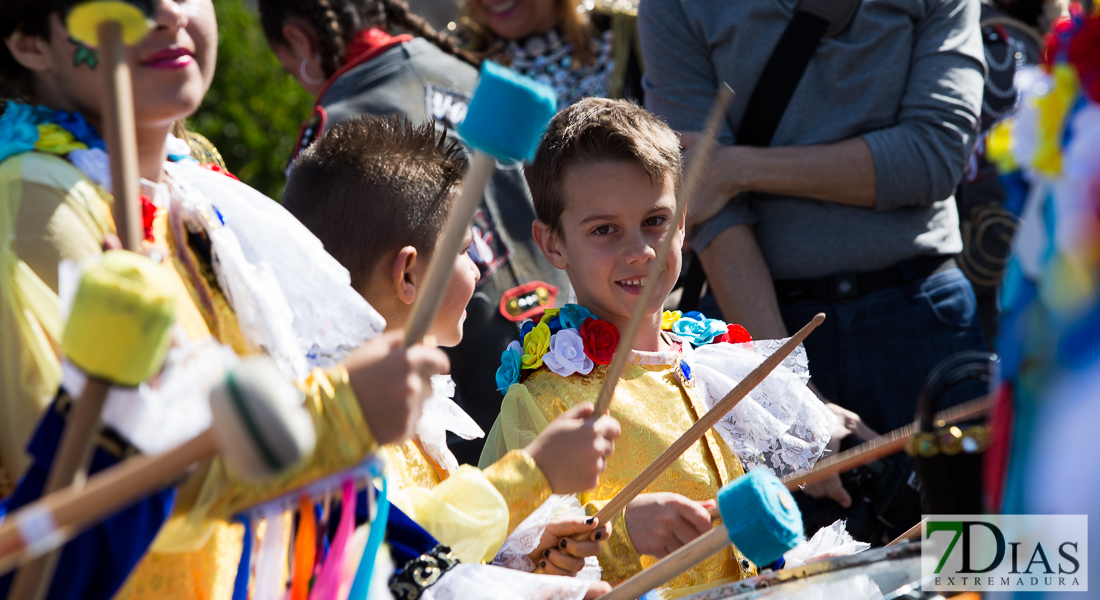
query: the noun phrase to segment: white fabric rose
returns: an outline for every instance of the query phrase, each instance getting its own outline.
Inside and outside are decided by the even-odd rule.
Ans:
[[[584,342],[580,335],[573,329],[562,329],[551,337],[549,344],[549,351],[543,357],[543,362],[551,371],[563,377],[567,377],[575,373],[586,374],[590,373],[594,366],[593,362],[584,352]]]

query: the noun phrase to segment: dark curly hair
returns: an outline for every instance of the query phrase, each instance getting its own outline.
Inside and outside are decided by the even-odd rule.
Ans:
[[[454,39],[437,31],[425,20],[413,12],[404,0],[259,0],[258,4],[264,32],[270,44],[286,45],[287,41],[282,32],[287,19],[296,17],[304,20],[311,25],[318,40],[322,66],[326,78],[331,77],[346,60],[346,50],[352,36],[358,31],[371,27],[379,27],[389,32],[394,32],[396,28],[401,28],[419,37],[425,38],[445,52],[477,66],[481,63],[460,48]]]

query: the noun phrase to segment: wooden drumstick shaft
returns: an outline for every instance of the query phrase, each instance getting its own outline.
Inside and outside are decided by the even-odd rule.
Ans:
[[[140,456],[132,458],[92,477],[82,489],[70,487],[46,496],[8,515],[0,526],[0,575],[20,563],[58,547],[94,523],[133,503],[149,493],[169,485],[193,464],[213,457],[219,451],[213,430],[209,429],[167,453],[154,456]]]
[[[428,332],[441,303],[458,255],[472,219],[480,203],[496,164],[496,159],[492,156],[476,150],[472,155],[459,197],[454,206],[444,234],[434,252],[425,279],[424,287],[417,293],[404,334],[403,347],[407,348],[421,341]]]
[[[903,450],[911,436],[918,432],[919,424],[915,422],[820,461],[812,470],[786,477],[783,481],[791,492],[803,486],[819,482],[837,473],[845,472]],[[945,424],[968,420],[985,414],[991,404],[987,395],[941,411],[934,416],[934,421],[941,421]]]
[[[740,382],[720,401],[705,414],[603,507],[595,514],[600,523],[607,523],[626,507],[626,505],[651,484],[686,451],[731,410],[760,383],[818,326],[825,320],[824,313],[819,313],[806,325],[790,338]]]
[[[897,545],[904,541],[916,539],[920,537],[924,520],[922,520],[898,537],[885,545],[889,547]]]
[[[633,600],[679,575],[730,545],[729,535],[725,525],[719,525],[678,549],[645,570],[628,579],[600,598],[604,600]]]
[[[114,198],[113,211],[117,231],[124,249],[140,253],[143,237],[142,216],[140,200],[138,159],[131,73],[125,57],[126,48],[122,38],[122,25],[115,21],[106,21],[99,26],[98,33],[100,44],[97,49],[106,80],[105,90],[107,95],[103,113],[106,137],[105,141],[109,152],[112,194]]]
[[[608,411],[618,382],[622,375],[648,308],[657,289],[658,280],[665,270],[665,266],[677,228],[684,217],[688,205],[698,189],[709,166],[711,156],[716,145],[718,131],[735,92],[726,84],[722,83],[710,111],[692,163],[688,167],[678,198],[676,210],[667,234],[660,240],[655,257],[649,264],[645,280],[627,326],[623,332],[598,394],[593,417],[598,418]]]

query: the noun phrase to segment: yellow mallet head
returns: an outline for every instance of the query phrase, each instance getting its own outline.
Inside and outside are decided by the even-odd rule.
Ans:
[[[66,17],[66,27],[73,38],[89,46],[96,47],[100,45],[98,32],[100,24],[110,21],[118,22],[121,27],[123,43],[131,46],[141,41],[152,28],[152,18],[155,12],[152,0],[94,0],[87,2],[76,2],[70,8]]]
[[[90,375],[120,385],[135,386],[148,379],[160,369],[168,348],[176,301],[170,278],[163,268],[144,256],[126,251],[117,250],[106,252],[85,267],[62,338],[63,349],[68,359]]]

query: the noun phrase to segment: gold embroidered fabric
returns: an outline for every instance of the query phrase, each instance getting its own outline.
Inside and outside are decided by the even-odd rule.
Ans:
[[[388,466],[391,474],[390,481],[392,486],[397,489],[403,489],[409,487],[422,487],[430,489],[442,482],[438,473],[411,438],[402,444],[391,444],[383,447]]]
[[[534,460],[523,450],[517,449],[510,451],[497,461],[483,470],[484,474],[505,499],[509,508],[509,516],[508,533],[512,532],[519,524],[548,499],[552,492],[549,482]]]
[[[620,422],[623,432],[596,489],[577,495],[590,512],[611,498],[685,432],[706,409],[693,389],[681,386],[677,352],[634,352],[615,393],[610,412]],[[514,448],[524,446],[555,417],[581,402],[595,402],[607,367],[598,365],[589,375],[558,376],[547,369],[536,371],[524,383],[512,385],[503,402],[501,414],[490,433],[481,460],[484,465]],[[740,463],[727,445],[712,430],[648,487],[645,492],[675,492],[698,501],[713,499],[721,486],[744,473]],[[599,557],[605,580],[616,583],[656,562],[652,556],[639,556],[630,541],[624,520],[613,521],[614,532]],[[667,586],[675,588],[701,584],[727,577],[749,577],[756,571],[751,567],[743,572],[730,552],[721,552],[670,582]]]

